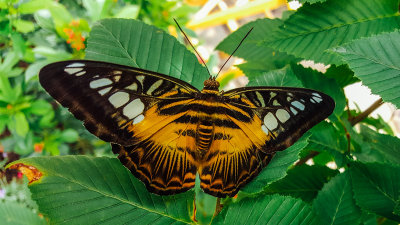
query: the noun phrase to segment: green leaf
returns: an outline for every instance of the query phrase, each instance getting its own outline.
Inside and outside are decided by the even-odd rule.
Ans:
[[[316,224],[316,220],[314,215],[310,206],[301,200],[286,196],[272,195],[265,195],[265,196],[254,198],[247,198],[224,207],[220,214],[215,217],[212,224],[227,224],[231,225],[235,224],[240,225],[277,224],[275,225],[296,224]]]
[[[28,133],[29,129],[29,125],[27,120],[25,114],[21,112],[17,112],[14,116],[15,130],[17,134],[23,137]]]
[[[52,1],[51,4],[48,5],[48,8],[50,12],[56,29],[58,34],[64,34],[62,30],[63,30],[64,26],[65,26],[72,21],[73,17],[72,16],[66,8],[65,6],[58,2]]]
[[[140,8],[138,5],[127,5],[125,6],[113,17],[118,18],[135,19],[137,18],[139,14]]]
[[[341,134],[339,132],[333,125],[325,121],[323,121],[317,125],[311,130],[312,134],[312,135],[309,140],[310,144],[308,148],[319,150],[323,150],[327,151],[331,153],[343,153],[347,151],[347,141],[345,137]]]
[[[259,42],[266,38],[266,34],[278,29],[283,23],[280,19],[258,19],[244,25],[224,39],[223,41],[219,43],[216,49],[226,52],[227,54],[231,54],[236,48],[245,36],[248,31],[253,27],[252,31],[239,48],[234,55],[251,62],[251,64],[257,64],[257,66],[251,65],[253,66],[242,64],[240,67],[248,77],[247,68],[256,67],[262,68],[262,72],[271,70],[281,68],[290,62],[295,60],[295,58],[284,53],[278,52],[271,48],[264,46],[260,46]]]
[[[333,114],[329,117],[331,120],[335,120],[335,118],[341,115],[346,105],[346,100],[343,89],[338,85],[334,79],[325,77],[322,73],[316,71],[309,68],[305,68],[300,65],[292,65],[292,68],[296,76],[300,79],[306,89],[307,88],[318,90],[328,95],[334,99],[336,105]]]
[[[11,34],[11,38],[14,52],[17,53],[17,54],[19,58],[23,58],[26,52],[26,42],[22,36],[22,34],[16,32]]]
[[[340,54],[361,81],[371,89],[372,93],[380,95],[384,101],[391,102],[399,108],[400,108],[400,57],[398,57],[398,52],[400,49],[400,31],[394,31],[396,32],[382,34],[377,36],[357,40],[337,48],[334,51]]]
[[[376,163],[367,163],[353,162],[349,168],[351,173],[353,188],[353,190],[357,204],[362,208],[369,211],[396,221],[400,222],[400,216],[393,213],[396,203],[399,199],[400,181],[400,166],[396,166],[388,164]]]
[[[275,182],[271,184],[265,189],[267,193],[277,193],[283,195],[289,195],[296,198],[300,198],[304,201],[309,202],[313,200],[317,195],[318,192],[329,179],[334,176],[338,173],[338,171],[332,170],[325,166],[315,166],[301,165],[295,167],[287,172],[287,175],[282,179]]]
[[[248,61],[248,62],[237,66],[249,77],[253,76],[250,73],[255,71],[259,73],[281,68],[290,62],[295,61],[294,57],[281,52],[278,52],[271,48],[264,46],[260,46],[259,42],[265,39],[265,34],[277,29],[278,27],[282,25],[282,21],[277,19],[260,19],[251,22],[244,25],[224,39],[215,49],[231,54],[236,48],[250,29],[253,28],[252,31],[239,48],[234,55]]]
[[[4,225],[27,225],[25,224],[34,225],[43,225],[47,224],[45,220],[41,218],[30,209],[26,208],[24,205],[14,202],[7,201],[7,202],[0,201],[0,212],[1,224]]]
[[[34,30],[34,23],[30,21],[20,19],[13,21],[13,24],[17,31],[22,33],[26,33],[30,32]]]
[[[341,60],[337,55],[324,51],[332,48],[362,37],[371,36],[379,33],[392,31],[399,27],[400,19],[398,12],[398,0],[362,0],[329,0],[325,2],[313,4],[305,4],[294,14],[287,19],[281,29],[271,33],[269,33],[262,45],[303,58],[308,59],[327,64],[340,64]]]
[[[304,135],[303,137],[291,146],[283,151],[277,152],[271,161],[251,182],[241,189],[241,192],[246,193],[256,193],[260,192],[270,183],[280,179],[284,177],[287,173],[288,168],[293,165],[294,162],[298,160],[298,156],[300,151],[307,146],[308,142],[309,135]]]
[[[82,3],[83,5],[86,9],[89,16],[92,21],[96,21],[100,19],[105,18],[107,15],[107,11],[108,7],[107,7],[110,3],[112,1],[108,0],[99,1],[95,0],[82,0]]]
[[[31,104],[27,111],[30,113],[38,115],[44,115],[48,113],[52,110],[52,107],[50,103],[42,99],[40,99],[31,103]]]
[[[67,129],[63,131],[62,130],[61,136],[62,137],[60,137],[63,142],[71,143],[77,141],[79,137],[78,133],[75,130],[71,129]]]
[[[34,167],[43,175],[40,179],[31,183],[29,187],[32,193],[32,198],[37,202],[40,211],[49,218],[51,224],[59,224],[63,223],[74,224],[123,224],[127,223],[142,224],[175,224],[192,223],[191,214],[193,210],[194,192],[190,191],[182,194],[167,196],[154,195],[148,192],[142,182],[138,180],[115,158],[79,156],[59,156],[55,157],[41,157],[20,159],[12,164],[20,163]]]
[[[18,62],[19,61],[19,57],[17,53],[12,51],[7,53],[2,62],[0,60],[0,74],[2,74],[5,76],[7,76],[7,72],[8,74],[12,69]]]
[[[360,129],[361,138],[363,139],[362,146],[362,152],[357,154],[357,151],[355,154],[360,161],[366,162],[370,162],[377,161],[387,163],[400,164],[400,139],[391,135],[381,134],[365,126],[361,126]]]
[[[324,72],[324,76],[335,79],[337,83],[342,88],[346,86],[354,83],[359,81],[359,79],[358,78],[354,76],[354,72],[352,70],[351,71],[347,65],[335,66],[337,65],[331,65],[326,72],[325,74]]]
[[[49,63],[47,60],[38,60],[33,63],[29,65],[25,72],[24,77],[25,75],[25,81],[27,82],[31,80],[33,78],[37,76],[41,68],[42,68]]]
[[[350,177],[347,172],[343,173],[344,174],[339,174],[326,184],[324,186],[313,203],[313,208],[314,212],[318,215],[321,224],[333,224],[337,225],[344,224],[342,225],[353,224],[359,224],[361,215],[361,211],[356,204],[353,198],[352,188],[351,183]]]
[[[287,66],[287,67],[280,69],[267,72],[260,73],[256,76],[255,77],[253,73],[254,78],[250,79],[250,76],[249,78],[250,80],[247,86],[268,86],[289,87],[303,87],[302,83],[301,82],[296,76],[290,66]]]
[[[21,3],[18,8],[18,12],[22,14],[32,14],[41,9],[45,9],[53,1],[47,0],[32,0],[30,1]]]
[[[203,87],[203,81],[209,77],[206,69],[198,63],[196,56],[188,50],[173,37],[162,30],[153,26],[148,25],[136,20],[116,19],[105,19],[93,26],[86,51],[86,59],[105,61],[144,69],[169,75],[187,82],[200,89]]]

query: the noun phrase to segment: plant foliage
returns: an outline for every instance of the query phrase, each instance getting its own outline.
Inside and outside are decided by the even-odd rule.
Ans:
[[[223,40],[216,48],[230,54],[252,26],[253,31],[234,55],[246,61],[238,66],[249,79],[248,86],[293,86],[319,90],[333,97],[336,103],[335,111],[328,119],[314,127],[297,142],[284,151],[278,152],[265,169],[233,198],[217,199],[204,193],[198,188],[178,195],[162,196],[152,194],[112,155],[108,144],[98,140],[84,130],[80,124],[46,95],[38,85],[37,74],[41,67],[54,61],[81,58],[104,61],[138,67],[174,76],[200,88],[208,73],[190,50],[165,31],[171,21],[165,11],[180,18],[187,18],[185,12],[176,8],[177,1],[158,2],[125,0],[123,4],[112,0],[98,1],[83,0],[81,4],[71,1],[36,0],[28,1],[7,0],[0,2],[0,134],[0,171],[14,153],[23,158],[7,165],[10,170],[18,168],[26,174],[30,181],[28,187],[42,217],[26,203],[10,203],[12,183],[5,182],[0,188],[0,217],[16,223],[30,220],[32,224],[85,224],[92,223],[115,224],[354,224],[396,224],[400,222],[400,141],[385,121],[368,116],[370,112],[348,109],[346,96],[343,89],[354,82],[361,81],[386,102],[399,106],[399,57],[399,0],[303,0],[304,5],[285,19],[260,19],[246,24]],[[329,67],[325,73],[305,67],[303,60],[326,63]],[[78,153],[92,156],[56,156]]]

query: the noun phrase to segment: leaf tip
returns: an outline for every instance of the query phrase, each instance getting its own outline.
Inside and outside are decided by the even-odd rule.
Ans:
[[[18,170],[25,175],[28,179],[30,184],[38,180],[42,177],[42,174],[36,167],[28,165],[22,163],[18,163],[9,167],[10,169],[14,169]]]

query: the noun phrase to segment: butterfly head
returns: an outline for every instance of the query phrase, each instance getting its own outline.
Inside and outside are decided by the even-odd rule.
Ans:
[[[217,91],[218,93],[219,87],[220,85],[218,81],[215,80],[215,77],[210,77],[210,78],[204,81],[204,86],[203,90]]]

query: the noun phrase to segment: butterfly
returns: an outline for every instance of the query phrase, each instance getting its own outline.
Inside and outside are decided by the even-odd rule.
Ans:
[[[276,152],[284,150],[290,146],[312,127],[329,116],[335,107],[334,99],[323,93],[311,89],[283,87],[247,87],[230,90],[225,92],[219,91],[219,83],[212,77],[204,81],[204,87],[201,91],[186,82],[160,73],[99,61],[76,60],[52,63],[42,68],[39,74],[40,83],[49,94],[72,113],[77,119],[81,120],[89,131],[104,141],[111,143],[113,152],[117,154],[120,161],[135,176],[142,181],[150,192],[166,195],[184,192],[194,187],[197,172],[200,179],[200,186],[206,193],[219,197],[233,196],[256,176],[270,161]]]

